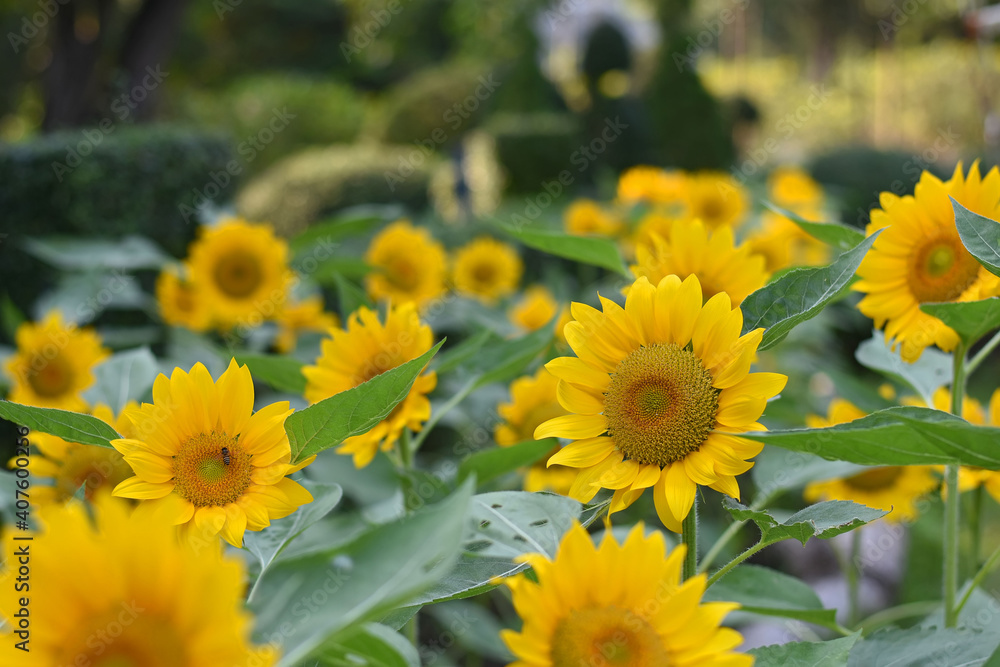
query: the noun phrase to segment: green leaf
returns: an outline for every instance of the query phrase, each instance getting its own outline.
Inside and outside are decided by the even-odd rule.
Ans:
[[[441,373],[446,373],[468,362],[487,344],[493,345],[503,340],[493,332],[487,329],[481,330],[457,344],[437,355],[431,365],[431,369]]]
[[[762,453],[755,458],[751,474],[758,496],[788,490],[801,488],[810,482],[848,476],[866,470],[865,466],[839,461],[830,461],[809,453],[791,451],[778,447],[765,447]]]
[[[723,506],[735,519],[753,521],[761,530],[761,542],[769,545],[785,539],[797,539],[804,545],[810,537],[828,539],[857,528],[885,516],[887,512],[848,501],[837,500],[825,501],[807,507],[793,514],[784,521],[779,521],[766,510],[753,510],[728,497],[724,497]]]
[[[948,384],[952,381],[952,356],[933,348],[927,348],[916,362],[910,363],[903,361],[898,351],[893,351],[887,344],[882,331],[874,331],[872,338],[862,342],[857,349],[855,355],[858,362],[895,380],[907,384],[917,392],[928,406],[933,405],[933,395],[938,388]]]
[[[527,365],[548,349],[554,339],[553,326],[549,325],[514,340],[505,340],[489,346],[485,351],[472,357],[469,362],[461,367],[464,372],[473,376],[472,387],[477,388],[495,382],[503,382],[520,374]]]
[[[0,303],[0,324],[8,339],[12,341],[15,340],[17,330],[25,321],[24,315],[18,308],[11,299],[8,293],[5,292]]]
[[[95,382],[82,396],[91,405],[104,404],[111,408],[114,414],[118,415],[129,400],[140,401],[148,394],[159,372],[159,364],[147,346],[137,349],[116,353],[95,367],[93,371]]]
[[[967,250],[991,273],[1000,276],[1000,223],[973,212],[967,209],[950,196],[954,211],[956,226],[961,239]]]
[[[301,371],[304,364],[296,359],[284,356],[236,352],[234,357],[238,363],[248,367],[254,380],[259,380],[266,383],[276,390],[301,395],[305,392],[306,380]]]
[[[791,450],[812,453],[828,459],[845,461],[865,465],[944,465],[956,463],[995,470],[1000,469],[1000,428],[973,425],[958,417],[941,411],[918,407],[894,407],[872,413],[852,422],[819,429],[796,429],[740,434],[744,437]]]
[[[353,279],[361,279],[372,270],[361,258],[348,256],[342,257],[334,257],[318,263],[314,269],[308,273],[309,277],[318,284],[335,284],[339,286],[339,281],[346,278]]]
[[[349,437],[366,432],[388,416],[398,403],[405,399],[415,381],[429,361],[443,344],[443,340],[419,357],[378,375],[360,385],[323,400],[303,410],[295,412],[286,419],[285,424],[291,447],[293,463],[298,463],[312,455],[339,444]]]
[[[374,308],[365,291],[339,273],[336,273],[331,276],[332,283],[336,286],[341,316],[342,321],[346,322],[348,317],[362,306],[370,308]]]
[[[525,245],[550,254],[586,264],[596,265],[627,277],[628,272],[615,242],[605,238],[570,235],[559,231],[522,228],[504,225],[502,229]]]
[[[798,579],[769,568],[746,564],[737,567],[707,589],[703,599],[707,601],[723,601],[740,603],[740,611],[761,615],[790,618],[832,628],[837,626],[835,618],[836,610],[824,608],[821,601],[810,587]]]
[[[91,239],[76,237],[26,238],[23,242],[24,249],[33,256],[59,269],[75,271],[88,270],[116,270],[158,269],[173,259],[151,240],[140,236],[127,236],[117,240]]]
[[[326,642],[342,640],[342,633],[389,612],[426,589],[450,570],[458,557],[472,487],[467,482],[443,502],[427,506],[394,522],[375,526],[348,543],[275,563],[259,580],[250,601],[250,608],[255,614],[258,641],[266,641],[273,636],[282,637],[282,666],[293,666]]]
[[[462,600],[454,600],[426,607],[427,614],[433,617],[440,627],[454,636],[454,641],[472,654],[492,659],[508,665],[514,658],[499,636],[503,627],[494,615],[484,606],[474,601]],[[450,644],[442,640],[449,639],[445,634],[440,642],[431,641],[426,647],[431,651],[441,651]],[[433,664],[433,660],[428,659],[426,664]]]
[[[837,223],[825,223],[808,221],[795,213],[780,207],[768,201],[763,201],[764,206],[779,215],[793,221],[804,231],[818,240],[846,252],[855,247],[864,240],[865,236],[863,232],[853,227]]]
[[[317,246],[327,250],[327,245],[344,238],[364,235],[384,221],[401,217],[403,213],[401,207],[394,206],[359,206],[341,211],[334,217],[314,223],[309,228],[292,238],[289,245],[296,258],[300,260],[309,255]]]
[[[472,474],[476,475],[477,482],[480,484],[523,467],[531,465],[546,455],[558,443],[553,437],[538,441],[534,440],[524,441],[508,447],[494,447],[477,452],[463,460],[459,467],[458,474],[458,481],[463,480]]]
[[[406,639],[393,629],[378,623],[366,623],[353,632],[341,638],[335,638],[325,643],[309,657],[317,660],[319,665],[331,667],[420,667],[420,657],[416,648]]]
[[[877,632],[859,641],[851,650],[848,665],[852,667],[925,667],[929,665],[942,665],[968,667],[982,666],[1000,643],[1000,635],[991,629],[976,632],[968,628],[956,629],[937,628],[933,629],[916,627],[903,630],[891,629]]]
[[[57,436],[71,442],[106,447],[111,447],[110,440],[122,438],[110,425],[95,417],[63,410],[22,405],[3,400],[0,403],[0,417],[33,430]]]
[[[978,301],[950,303],[929,303],[921,305],[921,310],[942,320],[945,324],[954,329],[966,346],[970,345],[976,342],[986,334],[1000,326],[1000,298],[994,297]]]
[[[829,266],[797,269],[770,283],[749,295],[741,305],[744,316],[743,334],[762,327],[766,330],[758,350],[765,350],[782,341],[795,326],[814,317],[829,303],[839,296],[847,287],[861,262],[880,232],[875,232],[852,249],[844,253]]]
[[[860,631],[849,636],[822,642],[792,642],[781,645],[771,645],[749,650],[748,653],[755,658],[754,667],[843,667],[847,665],[850,651],[860,638]]]

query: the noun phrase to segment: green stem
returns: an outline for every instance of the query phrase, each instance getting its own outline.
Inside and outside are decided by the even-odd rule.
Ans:
[[[859,603],[859,587],[860,573],[859,566],[860,536],[861,530],[857,529],[851,533],[850,551],[847,562],[843,563],[845,576],[848,588],[848,606],[847,623],[848,627],[856,627],[860,610]]]
[[[971,568],[974,570],[980,566],[981,537],[981,514],[984,488],[980,486],[972,490],[971,495],[971,505],[969,509],[969,516],[968,523],[971,530],[970,552],[971,554]]]
[[[420,448],[423,442],[436,425],[445,414],[460,403],[476,389],[477,378],[472,378],[445,403],[432,413],[430,418],[413,440],[412,451],[415,452]]]
[[[983,580],[997,564],[1000,559],[1000,547],[998,547],[991,555],[973,578],[969,585],[968,589],[961,600],[956,607],[955,612],[956,618],[971,596],[973,591],[981,584]]]
[[[419,611],[411,617],[407,622],[405,626],[405,635],[410,643],[415,647],[419,649],[419,632],[418,619]]]
[[[860,624],[864,636],[868,636],[876,630],[904,619],[925,616],[933,612],[939,608],[939,603],[935,601],[919,601],[900,605],[877,612],[863,620]]]
[[[707,571],[710,566],[719,555],[724,548],[747,522],[747,520],[737,520],[730,524],[704,556],[699,565],[698,572],[703,573]],[[750,506],[750,510],[757,510],[761,509],[771,502],[779,493],[772,492],[758,497]]]
[[[686,581],[695,575],[697,571],[697,496],[691,509],[685,518],[682,523],[682,542],[686,545],[687,549],[683,565],[682,580]]]
[[[945,499],[943,557],[943,582],[945,627],[956,627],[958,615],[955,600],[957,592],[959,549],[960,494],[958,486],[959,467],[956,463],[946,466],[944,491]],[[961,417],[964,397],[965,379],[965,346],[959,342],[953,354],[953,372],[951,413]]]
[[[407,514],[418,508],[422,503],[416,502],[420,499],[415,497],[412,473],[413,469],[414,451],[411,433],[408,428],[404,428],[399,444],[399,472],[401,479],[401,489],[403,496],[404,508]]]
[[[966,365],[966,375],[971,375],[986,359],[989,355],[1000,343],[1000,331],[998,331],[973,357]]]
[[[741,563],[772,543],[761,541],[746,550],[714,573],[708,578],[706,587],[709,587]]]

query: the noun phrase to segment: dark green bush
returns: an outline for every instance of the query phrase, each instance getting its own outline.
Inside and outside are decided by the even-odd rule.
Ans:
[[[536,193],[543,182],[555,179],[562,170],[572,168],[576,173],[576,167],[571,164],[571,157],[581,142],[581,127],[577,118],[569,114],[547,113],[530,114],[499,114],[489,119],[483,129],[495,139],[497,158],[506,173],[508,190],[513,193]]]

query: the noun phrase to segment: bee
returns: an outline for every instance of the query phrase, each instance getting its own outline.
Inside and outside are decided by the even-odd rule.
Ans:
[[[230,465],[231,461],[231,458],[229,450],[227,447],[223,447],[221,451],[223,461],[226,466]]]

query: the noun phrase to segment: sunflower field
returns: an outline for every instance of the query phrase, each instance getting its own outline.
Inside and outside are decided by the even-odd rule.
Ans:
[[[915,3],[783,3],[778,0],[559,2],[224,0],[201,4],[9,1],[0,10],[18,66],[0,72],[0,612],[0,667],[956,667],[1000,665],[1000,169],[1000,61],[990,12]],[[959,104],[951,89],[958,78],[975,93]],[[892,77],[919,70],[922,85]]]

